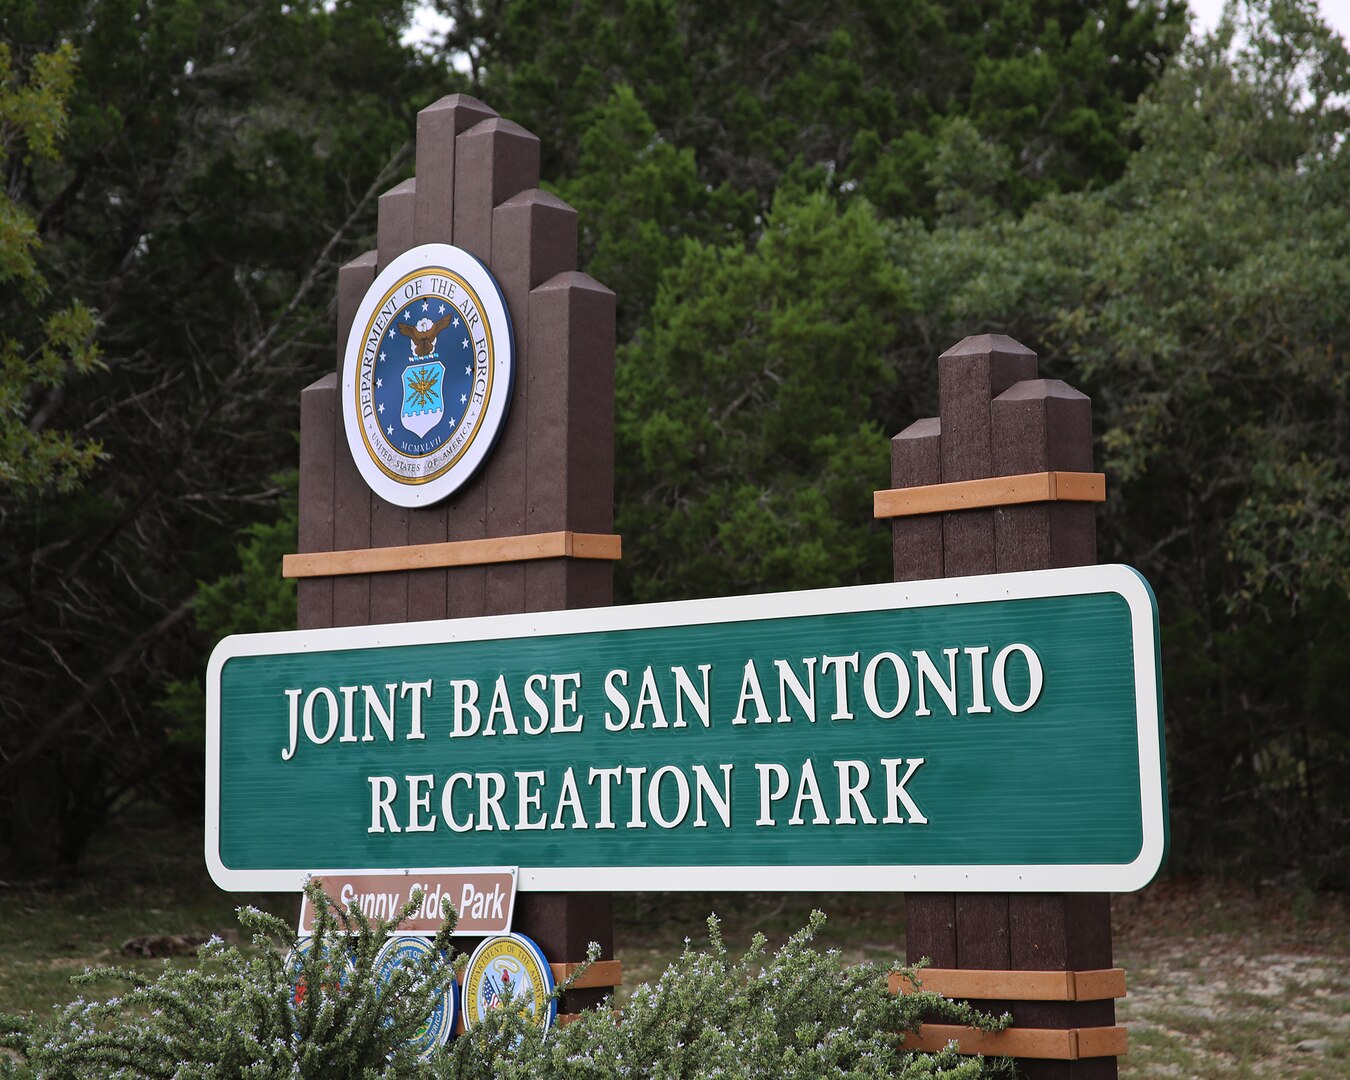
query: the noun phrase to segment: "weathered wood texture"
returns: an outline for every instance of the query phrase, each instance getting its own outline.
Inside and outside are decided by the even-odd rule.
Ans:
[[[334,456],[334,546],[339,550],[369,546],[371,542],[371,521],[373,505],[377,500],[359,473],[348,446],[342,419],[341,401],[335,405]],[[362,297],[373,281],[376,273],[377,255],[372,251],[364,254],[341,268],[338,281],[338,391],[341,389],[341,358],[355,313]],[[333,581],[333,626],[369,625],[371,593],[369,577],[347,577]],[[302,476],[300,496],[302,505],[306,497]]]
[[[917,1035],[908,1033],[902,1038],[906,1048],[927,1052],[938,1052],[952,1040],[958,1041],[964,1053],[978,1053],[994,1057],[1008,1056],[1021,1059],[1019,1065],[1029,1065],[1027,1059],[1046,1058],[1058,1061],[1035,1061],[1035,1068],[1051,1067],[1058,1069],[1080,1059],[1126,1053],[1127,1029],[1113,1026],[1078,1029],[1042,1029],[1014,1027],[998,1033],[984,1032],[973,1028],[954,1025],[926,1024]]]
[[[451,95],[420,111],[417,121],[416,166],[419,180],[414,210],[414,220],[419,243],[454,243],[454,192],[458,135],[496,114],[474,99],[461,95]],[[448,613],[448,577],[445,568],[413,571],[409,578],[409,621],[446,618]],[[449,539],[448,506],[442,503],[419,511],[409,522],[409,544],[445,542]]]
[[[1092,466],[1090,399],[1059,381],[1037,379],[1036,354],[1004,335],[984,335],[963,340],[939,358],[939,417],[917,421],[892,440],[892,487],[901,488],[1049,471],[1089,472]],[[1109,898],[1103,894],[910,894],[906,896],[908,958],[912,962],[927,956],[935,967],[1047,971],[1092,970],[1112,967]],[[893,519],[895,580],[908,580],[1092,564],[1096,560],[1094,508],[1090,502],[1049,502]],[[981,1007],[1012,1012],[1018,1027],[1053,1029],[1109,1028],[1114,1022],[1114,1002],[1108,1001],[976,1001]],[[1019,1060],[1019,1067],[1030,1080],[1102,1080],[1118,1076],[1115,1057],[1081,1057],[1075,1060]]]
[[[330,372],[301,392],[300,490],[298,536],[298,548],[301,553],[330,551],[334,549],[334,508],[333,504],[336,434],[339,421],[336,415],[337,375]],[[333,582],[331,578],[303,580],[297,583],[297,622],[300,629],[333,627]]]
[[[1126,993],[1125,971],[1119,968],[1084,971],[1061,971],[966,969],[948,969],[928,967],[922,969],[916,981],[897,971],[889,976],[888,985],[892,993],[913,993],[921,989],[960,999],[982,998],[986,999],[1001,998],[1020,1001],[1085,1001],[1124,997]]]
[[[299,578],[330,578],[337,575],[386,573],[430,568],[474,565],[487,566],[561,557],[614,560],[621,558],[621,538],[615,535],[557,531],[553,532],[489,537],[479,540],[403,546],[376,547],[346,551],[317,551],[283,556],[283,576]]]
[[[469,96],[451,94],[418,113],[415,176],[380,197],[377,248],[343,267],[338,276],[337,376],[325,376],[302,393],[300,551],[306,553],[449,543],[561,531],[612,532],[614,294],[576,270],[576,211],[540,188],[538,138]],[[432,508],[398,509],[370,493],[348,449],[338,397],[342,359],[355,310],[379,269],[410,248],[425,243],[455,243],[487,264],[502,288],[513,323],[516,351],[515,385],[504,431],[483,469],[448,500]],[[607,561],[546,558],[525,564],[400,570],[301,580],[299,625],[303,628],[410,621],[608,604],[612,597],[612,565]],[[592,940],[612,957],[612,909],[608,894],[520,894],[514,924],[536,940],[552,962],[582,961]],[[603,989],[569,992],[566,1009],[581,1009],[602,1000]]]
[[[1055,471],[1044,471],[905,488],[874,491],[874,516],[878,518],[928,515],[953,511],[1058,501],[1105,502],[1104,475],[1099,473]]]

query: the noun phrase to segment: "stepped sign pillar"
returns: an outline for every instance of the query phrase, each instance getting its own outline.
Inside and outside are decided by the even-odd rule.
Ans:
[[[939,357],[939,416],[916,421],[892,439],[892,490],[877,493],[877,516],[892,519],[896,582],[1089,566],[1096,562],[1094,504],[1105,498],[1104,477],[1092,472],[1091,402],[1064,382],[1037,378],[1037,354],[1007,336],[985,335],[965,339]],[[997,1013],[1011,1010],[1016,1027],[996,1037],[936,1027],[919,1046],[934,1050],[957,1036],[963,1051],[1016,1056],[1019,1074],[1031,1080],[1114,1080],[1118,1055],[1125,1051],[1125,1030],[1115,1025],[1114,998],[1124,994],[1124,972],[1113,968],[1109,895],[1084,878],[1073,893],[916,891],[905,894],[908,961],[931,960],[923,979],[932,988]]]
[[[452,94],[418,113],[415,176],[380,196],[377,247],[340,268],[337,293],[337,368],[302,392],[299,553],[287,558],[284,573],[298,578],[299,629],[376,625],[610,605],[613,561],[620,553],[613,520],[614,293],[576,270],[576,211],[539,187],[539,139],[469,96]],[[520,893],[514,926],[534,938],[553,962],[580,962],[592,940],[613,956],[610,894]],[[602,989],[569,992],[568,1009],[599,1001]]]

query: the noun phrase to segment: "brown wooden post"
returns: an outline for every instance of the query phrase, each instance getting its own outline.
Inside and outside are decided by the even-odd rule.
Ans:
[[[1092,468],[1090,400],[1062,382],[1036,379],[1036,354],[1004,335],[965,338],[939,359],[939,417],[916,421],[892,440],[892,485],[898,488],[1058,470],[1084,472]],[[1109,896],[1086,894],[907,894],[907,955],[911,964],[927,956],[937,968],[1082,971],[1112,967]],[[898,580],[1029,570],[1095,563],[1095,515],[1089,503],[1051,502],[894,518],[894,576]],[[997,1012],[1012,1011],[1016,1027],[1062,1029],[1110,1026],[1114,1021],[1114,1002],[976,1001],[977,1005]],[[1032,1080],[1102,1080],[1117,1077],[1116,1057],[1087,1057],[1076,1060],[1018,1060],[1019,1070]]]
[[[346,442],[335,374],[326,375],[302,392],[299,551],[344,551],[571,530],[608,534],[612,530],[613,458],[614,294],[576,270],[576,213],[570,206],[538,188],[538,138],[468,96],[452,94],[418,113],[416,175],[380,198],[377,250],[353,260],[339,271],[337,345],[339,373],[355,309],[377,273],[403,251],[422,243],[454,243],[486,263],[502,289],[513,324],[516,353],[515,389],[504,431],[483,469],[449,499],[435,507],[408,509],[393,506],[371,492],[358,472]],[[531,562],[301,578],[298,623],[304,629],[606,605],[612,600],[612,565],[607,560],[551,558]],[[537,941],[551,963],[577,963],[594,940],[608,959],[614,952],[610,894],[520,894],[514,924]],[[563,1008],[573,1010],[598,1003],[607,992],[602,988],[570,992]]]

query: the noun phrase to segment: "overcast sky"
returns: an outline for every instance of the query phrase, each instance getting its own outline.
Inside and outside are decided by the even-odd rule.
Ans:
[[[418,5],[414,12],[414,18],[405,39],[423,43],[441,41],[450,21],[433,11],[427,3],[423,2]],[[1350,43],[1350,0],[1320,0],[1320,9],[1324,20],[1341,35],[1342,39]],[[1190,0],[1189,4],[1196,28],[1205,30],[1212,29],[1217,22],[1225,0]]]
[[[1323,19],[1345,40],[1350,41],[1350,0],[1320,0],[1320,7]],[[1217,22],[1224,5],[1224,0],[1189,0],[1189,5],[1198,28],[1212,29]]]

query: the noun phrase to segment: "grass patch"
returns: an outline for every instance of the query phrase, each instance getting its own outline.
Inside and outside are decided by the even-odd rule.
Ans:
[[[235,909],[248,902],[294,921],[299,902],[291,895],[247,895],[222,892],[210,881],[203,863],[201,823],[180,827],[168,825],[162,812],[130,815],[102,837],[74,873],[62,881],[12,883],[0,889],[0,924],[7,930],[0,938],[0,1012],[28,1014],[77,997],[68,980],[87,968],[115,964],[153,975],[164,965],[164,958],[124,953],[122,945],[133,938],[186,936],[204,938],[215,932],[230,941],[240,931]],[[181,967],[193,961],[191,955],[169,961]]]

